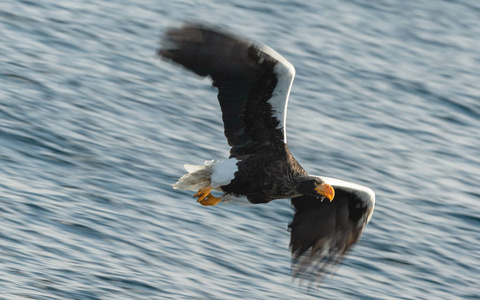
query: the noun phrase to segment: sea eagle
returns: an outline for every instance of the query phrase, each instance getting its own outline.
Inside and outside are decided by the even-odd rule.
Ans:
[[[294,278],[307,279],[318,278],[341,260],[350,247],[357,242],[365,226],[371,218],[375,202],[375,194],[370,188],[333,178],[308,175],[291,153],[286,142],[286,114],[288,98],[295,74],[294,66],[270,47],[247,40],[217,28],[191,23],[166,31],[159,53],[162,58],[182,66],[203,77],[210,76],[214,87],[218,88],[218,99],[222,112],[225,135],[231,148],[229,159],[208,161],[202,166],[184,165],[189,173],[179,179],[174,188],[194,191],[199,203],[206,206],[214,205],[220,202],[242,197],[253,203],[267,203],[276,199],[290,198],[295,211],[293,220],[289,226],[291,233],[292,270]],[[211,190],[222,192],[220,197],[212,195]]]

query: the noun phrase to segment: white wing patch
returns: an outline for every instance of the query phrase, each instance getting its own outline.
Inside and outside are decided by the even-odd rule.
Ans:
[[[375,194],[373,190],[365,186],[358,184],[346,181],[339,179],[321,176],[316,176],[318,177],[335,188],[337,187],[349,191],[353,192],[360,197],[361,200],[371,206],[372,206],[372,210],[367,219],[367,224],[370,220],[375,206]]]
[[[277,61],[274,70],[278,80],[277,84],[268,102],[272,107],[274,117],[278,119],[279,123],[277,129],[283,129],[284,137],[284,141],[286,144],[286,118],[288,101],[291,88],[295,75],[295,69],[293,65],[276,51],[265,45],[257,45],[258,49]]]

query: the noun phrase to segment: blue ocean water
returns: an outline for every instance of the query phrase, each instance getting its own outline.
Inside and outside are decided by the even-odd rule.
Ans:
[[[402,1],[277,1],[268,4],[257,1],[57,1],[2,0],[0,10],[0,299],[480,299],[480,51],[479,2],[466,0]],[[291,281],[287,226],[293,214],[289,201],[277,201],[267,205],[225,204],[207,208],[196,204],[191,193],[173,190],[170,185],[183,173],[183,163],[201,164],[205,160],[227,158],[228,152],[215,91],[207,81],[155,58],[161,32],[187,18],[224,26],[242,35],[270,45],[295,65],[297,72],[289,103],[287,135],[291,151],[310,174],[342,178],[374,188],[378,200],[375,213],[363,236],[333,276],[328,276],[317,290],[304,291]]]

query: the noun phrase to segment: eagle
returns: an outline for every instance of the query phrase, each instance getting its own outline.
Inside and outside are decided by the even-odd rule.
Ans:
[[[254,204],[268,203],[278,199],[290,199],[295,212],[289,227],[291,233],[290,246],[292,258],[292,276],[299,279],[318,280],[340,262],[346,253],[359,239],[374,210],[375,194],[370,188],[342,180],[321,176],[310,176],[293,156],[287,145],[286,130],[286,115],[288,99],[296,70],[291,63],[270,47],[254,42],[213,26],[193,23],[185,23],[179,27],[170,28],[165,32],[158,54],[161,58],[183,67],[202,77],[210,76],[213,86],[218,89],[218,100],[221,107],[225,136],[231,149],[227,159],[206,161],[203,165],[184,165],[187,172],[172,187],[179,189],[196,191],[194,196],[202,206],[211,206],[219,203],[243,198]],[[211,191],[221,192],[216,197]]]

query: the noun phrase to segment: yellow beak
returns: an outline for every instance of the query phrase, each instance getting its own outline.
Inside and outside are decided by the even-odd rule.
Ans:
[[[334,190],[332,186],[326,183],[323,183],[315,188],[316,191],[321,195],[329,199],[330,203],[333,199],[335,194]]]

